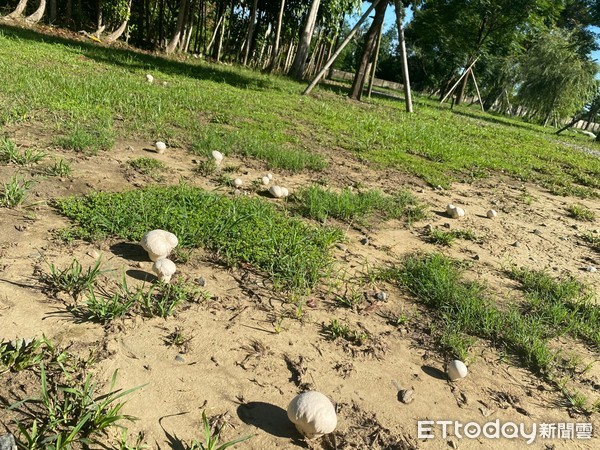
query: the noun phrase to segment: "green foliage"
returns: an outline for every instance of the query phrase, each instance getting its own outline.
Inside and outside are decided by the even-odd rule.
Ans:
[[[600,252],[600,235],[597,235],[590,232],[589,232],[582,234],[582,239],[589,244],[593,248]]]
[[[67,177],[72,173],[72,169],[71,164],[63,159],[59,159],[54,161],[54,163],[45,170],[50,176]]]
[[[351,343],[359,346],[363,344],[369,337],[366,332],[351,328],[350,326],[341,322],[336,319],[332,319],[328,325],[324,325],[324,333],[333,340],[341,338]]]
[[[546,122],[553,116],[558,119],[571,116],[580,110],[582,106],[594,96],[597,90],[595,76],[598,66],[587,57],[581,55],[573,49],[576,45],[574,33],[558,29],[551,29],[538,35],[530,49],[524,56],[521,66],[521,81],[519,85],[518,97],[521,104],[531,110],[530,116],[538,118]]]
[[[579,204],[573,204],[568,207],[567,211],[569,216],[581,221],[595,221],[595,213],[591,210],[583,205]]]
[[[97,154],[100,150],[107,150],[111,148],[114,143],[114,132],[108,127],[101,127],[99,124],[96,129],[76,124],[70,130],[68,134],[55,140],[56,144],[65,149],[80,152],[88,153],[93,155]]]
[[[392,196],[384,195],[380,190],[370,190],[355,192],[348,188],[338,193],[328,190],[313,185],[307,188],[303,188],[292,197],[300,214],[313,219],[323,221],[330,217],[346,221],[363,220],[375,215],[379,216],[383,219],[403,219],[410,224],[415,221],[422,219],[425,215],[425,205],[419,203],[417,199],[408,191],[402,191]]]
[[[21,205],[26,200],[29,190],[34,183],[34,180],[25,180],[17,174],[14,174],[7,183],[2,183],[2,187],[0,191],[0,207],[7,207],[12,208]]]
[[[12,342],[4,341],[0,343],[0,374],[7,371],[17,372],[28,369],[35,366],[38,366],[43,359],[47,348],[45,339],[34,339],[29,342],[23,339],[18,339]]]
[[[464,230],[459,229],[457,230],[446,231],[437,229],[432,229],[427,233],[426,237],[427,241],[438,245],[447,246],[451,246],[455,241],[455,239],[462,239],[474,241],[476,237],[472,230],[468,229]]]
[[[127,164],[135,170],[144,175],[152,175],[159,171],[164,170],[165,166],[162,162],[152,158],[145,157],[141,157],[129,161]]]
[[[332,244],[342,238],[341,230],[310,226],[281,212],[272,204],[264,200],[243,197],[229,198],[185,185],[166,187],[154,187],[117,193],[95,193],[83,198],[72,197],[56,201],[60,212],[78,223],[82,235],[97,238],[114,235],[138,242],[145,232],[152,229],[166,229],[177,235],[183,247],[201,246],[210,250],[222,261],[228,264],[249,263],[268,273],[278,282],[289,288],[308,288],[314,286],[331,264],[329,250]]]
[[[211,425],[207,417],[205,409],[203,410],[202,417],[202,423],[204,435],[204,441],[194,440],[188,450],[224,450],[237,444],[248,440],[253,437],[250,435],[234,439],[225,443],[219,444],[222,427],[215,424]]]
[[[100,269],[102,259],[98,258],[93,266],[84,270],[80,262],[75,257],[70,266],[64,269],[59,269],[52,262],[49,266],[49,273],[43,275],[42,279],[53,292],[64,292],[72,296],[73,300],[77,300],[82,292],[91,290],[95,283],[98,276],[106,271]]]
[[[11,139],[4,137],[0,141],[0,163],[8,164],[10,163],[22,166],[39,163],[46,155],[44,152],[39,152],[33,151],[27,148],[22,151]]]

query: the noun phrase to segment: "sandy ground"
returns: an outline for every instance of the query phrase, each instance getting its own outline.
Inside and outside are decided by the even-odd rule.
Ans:
[[[176,183],[180,179],[207,189],[215,189],[215,183],[193,171],[195,157],[183,149],[169,149],[163,156],[152,152],[150,142],[119,142],[114,149],[90,158],[52,148],[42,128],[31,126],[7,129],[16,142],[71,161],[74,174],[66,178],[43,177],[32,189],[28,208],[0,209],[0,340],[44,335],[81,356],[94,349],[99,360],[93,368],[106,383],[117,368],[119,387],[144,386],[130,396],[124,411],[140,419],[128,426],[131,433],[141,432],[150,448],[183,448],[200,435],[201,412],[220,417],[228,424],[222,434],[226,440],[252,433],[253,438],[235,447],[242,449],[446,449],[532,448],[543,449],[590,449],[599,447],[600,423],[597,416],[585,417],[568,410],[555,390],[480,341],[467,378],[453,384],[444,379],[445,356],[434,349],[426,309],[416,305],[406,294],[392,285],[356,285],[367,296],[382,289],[389,294],[385,303],[370,299],[358,312],[336,306],[331,288],[324,285],[307,301],[301,321],[293,317],[295,309],[284,296],[271,289],[268,280],[241,269],[226,270],[201,250],[193,251],[188,263],[180,265],[177,276],[190,281],[203,276],[212,299],[182,309],[169,319],[128,319],[108,328],[74,319],[65,309],[65,298],[48,296],[38,274],[51,263],[65,268],[75,256],[87,267],[101,254],[103,265],[116,270],[107,275],[107,283],[126,273],[130,283],[140,283],[151,264],[133,243],[114,240],[93,244],[78,241],[68,246],[53,238],[53,232],[70,224],[47,204],[54,198],[96,190],[115,191],[157,182],[128,168],[125,162],[143,156],[159,159],[168,167],[162,183]],[[580,240],[581,232],[598,230],[598,222],[580,222],[567,216],[566,209],[575,199],[554,196],[535,186],[497,176],[471,184],[454,184],[451,190],[441,192],[394,171],[375,172],[344,154],[333,154],[333,162],[323,175],[333,188],[343,188],[361,179],[367,186],[389,190],[408,188],[431,208],[429,217],[410,228],[394,220],[363,229],[335,223],[346,231],[347,243],[335,249],[338,271],[348,279],[370,267],[392,262],[408,252],[441,250],[423,240],[425,226],[471,229],[482,238],[475,242],[461,240],[443,253],[473,262],[468,276],[487,283],[498,302],[518,301],[523,296],[502,270],[511,264],[550,270],[555,276],[570,274],[600,291],[600,273],[585,272],[586,265],[600,266],[600,255]],[[418,439],[418,420],[474,422],[482,424],[496,420],[526,424],[527,430],[544,423],[593,423],[593,439],[539,439],[529,446],[523,438],[498,440],[458,438],[453,428],[445,439],[438,424],[433,439]],[[339,423],[335,434],[306,444],[286,417],[285,409],[296,393],[312,388],[327,394],[337,405]],[[369,332],[371,339],[361,348],[325,338],[322,327],[334,317]],[[240,167],[234,174],[249,182],[263,175],[269,168],[258,162],[229,159],[227,163]],[[594,366],[583,378],[581,388],[593,402],[600,396],[600,368]],[[274,172],[277,180],[293,190],[310,182],[311,175]],[[183,351],[164,342],[177,327],[193,338]],[[407,312],[413,320],[400,329],[387,324],[386,313]],[[468,214],[459,221],[448,218],[443,212],[448,202],[464,207]],[[564,340],[556,345],[577,349],[586,363],[596,360],[598,355]],[[398,389],[413,388],[415,400],[407,405],[398,400]],[[17,167],[0,165],[0,180],[7,181]],[[599,200],[578,200],[600,216]],[[499,211],[495,221],[484,217],[490,207]],[[12,427],[7,413],[0,411],[0,423]],[[344,292],[343,281],[334,290]],[[367,235],[369,245],[359,243]]]

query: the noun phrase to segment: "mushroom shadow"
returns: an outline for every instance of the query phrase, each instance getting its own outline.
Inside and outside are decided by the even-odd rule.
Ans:
[[[255,426],[274,436],[286,438],[299,439],[300,435],[288,418],[285,410],[277,406],[263,402],[249,402],[238,406],[237,411],[238,416],[244,423]]]
[[[452,217],[449,217],[445,210],[443,211],[433,211],[435,214],[439,216],[448,219]]]
[[[126,274],[131,277],[138,280],[152,283],[158,280],[158,278],[154,275],[144,271],[135,269],[131,269],[126,271]]]
[[[117,256],[121,257],[125,259],[136,261],[148,261],[148,255],[139,244],[135,243],[127,242],[122,242],[114,244],[110,248],[111,252]]]
[[[444,380],[444,381],[447,379],[446,374],[442,371],[438,369],[431,366],[423,365],[422,364],[421,368],[423,372],[432,377],[437,379]]]

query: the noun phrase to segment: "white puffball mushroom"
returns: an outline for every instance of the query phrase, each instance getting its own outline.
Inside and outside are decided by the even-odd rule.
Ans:
[[[334,431],[337,425],[337,418],[334,406],[327,396],[319,392],[313,391],[309,391],[298,395],[291,401],[287,409],[287,415],[290,420],[296,427],[299,432],[308,439],[316,438]]]
[[[491,209],[486,214],[488,218],[492,219],[496,217],[497,217],[497,212],[495,210]]]
[[[447,370],[447,374],[450,381],[454,381],[458,380],[467,376],[468,370],[466,366],[462,361],[458,360],[453,360],[448,366]]]
[[[151,74],[147,74],[146,77],[147,82],[149,83],[153,83],[154,79],[154,78]]]
[[[166,259],[159,259],[155,261],[152,267],[153,272],[157,275],[158,279],[166,283],[169,283],[173,274],[176,272],[176,266],[174,262],[170,260],[165,258]]]
[[[222,153],[218,151],[214,150],[211,154],[217,166],[219,166],[221,163],[224,157]]]
[[[149,232],[144,235],[140,243],[143,248],[147,251],[149,256],[152,261],[156,261],[160,259],[165,259],[178,244],[178,239],[174,234],[164,230],[157,229]]]
[[[275,185],[274,185],[269,188],[269,191],[272,196],[276,198],[280,198],[284,197],[284,192],[282,187]]]
[[[270,178],[269,180],[268,176],[265,176],[261,178],[262,184],[264,185],[268,185],[270,182]]]
[[[287,197],[289,196],[289,192],[287,188],[283,187],[281,188],[283,196],[283,197]]]
[[[272,180],[273,179],[273,175],[271,173],[267,173],[267,174],[266,176],[270,179],[268,180]]]
[[[155,147],[157,151],[159,154],[163,154],[167,148],[165,143],[161,141],[156,141],[155,143]]]
[[[451,217],[455,219],[462,217],[465,215],[465,211],[461,208],[451,204],[449,204],[446,209],[446,213]]]
[[[233,183],[235,187],[241,187],[243,183],[242,179],[238,178],[237,178],[233,180]]]

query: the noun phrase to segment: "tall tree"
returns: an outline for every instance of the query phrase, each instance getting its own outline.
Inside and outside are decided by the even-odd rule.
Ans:
[[[166,53],[169,54],[174,52],[178,44],[182,34],[185,21],[186,12],[187,8],[188,0],[181,0],[178,14],[177,21],[174,33],[171,38],[165,49]]]
[[[257,10],[257,6],[258,0],[253,0],[248,27],[246,39],[246,44],[244,57],[243,62],[243,66],[247,65],[248,59],[252,45],[254,35],[254,31],[256,22]]]
[[[280,0],[280,9],[277,21],[277,26],[271,58],[267,71],[270,73],[274,70],[278,60],[279,56],[280,48],[279,50],[280,44],[281,30],[282,26],[284,10],[285,6],[285,0]]]
[[[20,17],[27,6],[28,0],[20,0],[14,11],[9,14],[8,17],[14,17],[12,18]]]
[[[366,36],[361,58],[356,71],[349,97],[358,100],[360,100],[366,79],[367,71],[367,67],[374,51],[378,34],[383,23],[385,14],[389,0],[381,0],[377,5],[375,9],[375,16],[367,33]]]
[[[321,0],[312,0],[300,38],[297,51],[290,71],[290,75],[298,79],[303,77],[306,65],[306,61],[316,21],[319,7]]]

